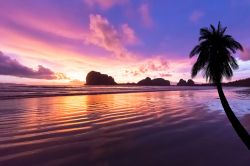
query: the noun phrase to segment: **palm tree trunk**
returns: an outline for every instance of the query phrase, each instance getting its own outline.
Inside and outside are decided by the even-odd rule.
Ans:
[[[218,92],[222,105],[227,116],[233,127],[238,135],[245,144],[250,151],[250,137],[248,133],[237,118],[234,113],[230,107],[226,98],[222,89],[221,83],[218,83],[216,84]]]

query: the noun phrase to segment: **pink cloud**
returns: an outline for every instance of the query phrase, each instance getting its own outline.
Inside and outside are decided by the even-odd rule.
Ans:
[[[160,60],[153,61],[151,60],[147,62],[148,63],[142,65],[140,68],[140,70],[141,72],[146,71],[156,71],[167,70],[168,68],[168,63],[167,61],[163,59],[158,59]]]
[[[204,12],[197,10],[195,11],[193,11],[189,18],[190,21],[194,23],[198,22],[204,15]]]
[[[134,30],[130,27],[129,28],[128,24],[123,24],[121,27],[123,35],[124,41],[129,44],[134,44],[138,43],[139,40],[138,39],[135,34]]]
[[[71,39],[80,39],[84,32],[82,27],[79,26],[79,24],[74,23],[67,15],[61,16],[59,12],[51,11],[47,13],[43,13],[42,11],[36,10],[31,10],[31,11],[27,9],[22,7],[18,8],[10,6],[6,6],[2,8],[4,9],[0,11],[1,22],[5,20],[9,20],[10,23],[14,23],[21,26],[35,30],[43,32],[50,33],[51,35],[55,35]]]
[[[152,27],[154,23],[153,24],[153,20],[150,14],[150,12],[149,5],[147,4],[142,4],[139,8],[138,10],[140,15],[143,22],[146,27]]]
[[[239,58],[244,61],[246,61],[250,60],[250,48],[244,48],[244,51],[245,52],[241,53]]]
[[[165,60],[161,59],[156,61],[151,61],[151,60],[147,62],[139,67],[139,71],[142,73],[145,73],[149,71],[150,72],[166,70],[168,69],[168,62]]]
[[[168,74],[165,72],[169,70],[169,64],[167,60],[161,57],[156,57],[152,59],[147,59],[147,60],[132,67],[131,68],[130,70],[126,70],[125,72],[134,76],[138,76],[141,75],[146,76],[159,77],[159,76],[163,77],[170,76],[170,74]]]
[[[95,15],[91,14],[90,17],[90,24],[89,26],[90,30],[90,34],[87,35],[85,41],[88,44],[92,44],[100,47],[103,48],[108,51],[113,53],[116,57],[121,58],[132,58],[134,55],[125,48],[126,43],[133,44],[137,39],[133,30],[126,24],[125,23],[122,27],[122,32],[120,32],[105,18],[100,15]]]
[[[128,0],[84,0],[84,1],[88,6],[92,7],[96,5],[97,5],[101,8],[105,10],[108,9],[109,9],[114,6],[117,5],[122,5],[128,2]]]

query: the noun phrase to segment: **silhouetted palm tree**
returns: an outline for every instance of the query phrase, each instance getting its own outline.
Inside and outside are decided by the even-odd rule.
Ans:
[[[206,80],[216,85],[221,102],[227,116],[235,130],[239,136],[248,148],[250,151],[250,137],[248,133],[237,118],[231,109],[226,98],[222,89],[221,82],[223,78],[230,79],[233,75],[233,69],[238,69],[238,65],[236,59],[232,55],[238,50],[244,51],[240,43],[235,40],[232,36],[225,34],[227,27],[221,27],[220,21],[217,28],[217,29],[212,25],[208,28],[201,28],[200,31],[199,44],[193,48],[190,54],[190,58],[198,54],[197,60],[193,66],[192,71],[192,77],[195,77],[200,70],[203,70],[203,76],[206,77]]]

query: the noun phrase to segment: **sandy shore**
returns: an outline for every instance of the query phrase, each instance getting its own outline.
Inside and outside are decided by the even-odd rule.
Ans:
[[[0,165],[8,166],[9,165],[84,165],[88,166],[99,165],[202,165],[206,166],[215,165],[227,165],[248,166],[250,163],[249,152],[237,136],[225,116],[220,104],[216,90],[190,90],[180,91],[176,90],[174,91],[120,94],[113,94],[74,96],[14,99],[0,101]],[[233,91],[227,91],[226,95],[233,109],[250,132],[250,127],[249,96],[242,95]]]

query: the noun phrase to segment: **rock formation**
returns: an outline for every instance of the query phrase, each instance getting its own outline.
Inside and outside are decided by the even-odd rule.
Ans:
[[[177,84],[177,86],[194,86],[195,85],[194,81],[190,79],[186,82],[185,80],[181,79],[180,80]]]
[[[152,79],[148,77],[142,80],[137,83],[138,85],[147,86],[170,86],[170,81],[166,80],[162,78],[157,78],[152,80]]]
[[[177,84],[177,86],[187,86],[187,82],[184,80],[182,79],[181,78]]]
[[[106,74],[101,74],[100,72],[92,71],[88,73],[86,77],[86,85],[116,85],[117,83],[115,82],[113,77],[109,76]]]
[[[195,82],[191,79],[190,78],[187,82],[187,86],[194,86],[195,84]]]

